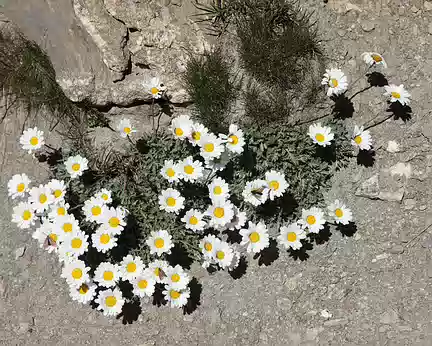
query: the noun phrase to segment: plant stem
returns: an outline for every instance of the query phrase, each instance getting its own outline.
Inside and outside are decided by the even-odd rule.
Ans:
[[[371,84],[370,86],[364,88],[353,94],[349,99],[350,102],[356,95],[357,95],[372,88]]]
[[[392,117],[393,117],[393,114],[390,114],[390,115],[379,121],[365,128],[364,127],[364,131],[368,130],[369,129],[379,125],[383,123]]]
[[[315,118],[299,122],[297,122],[292,126],[298,126],[314,122],[318,120],[322,119],[331,115],[332,114],[326,114]]]

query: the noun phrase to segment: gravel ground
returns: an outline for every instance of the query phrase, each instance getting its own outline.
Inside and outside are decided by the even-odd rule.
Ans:
[[[250,257],[245,275],[235,281],[224,271],[210,275],[196,267],[196,276],[202,286],[199,306],[193,313],[184,315],[181,311],[143,303],[143,312],[137,321],[129,324],[123,318],[110,320],[88,307],[81,307],[70,300],[66,285],[60,277],[60,266],[53,258],[38,248],[28,232],[17,230],[10,222],[12,205],[7,198],[6,185],[10,175],[23,171],[41,182],[48,173],[44,166],[35,165],[35,160],[19,150],[17,139],[24,123],[22,114],[17,112],[0,125],[0,200],[6,201],[0,215],[0,345],[11,345],[213,345],[430,345],[432,336],[432,268],[431,264],[432,234],[432,127],[431,109],[432,51],[432,3],[419,1],[391,2],[387,1],[375,2],[365,0],[352,3],[344,1],[330,1],[325,5],[319,2],[309,5],[318,11],[329,57],[354,80],[365,70],[359,56],[362,52],[375,50],[383,53],[389,65],[386,75],[390,82],[404,84],[412,94],[413,118],[407,122],[391,120],[371,130],[375,143],[375,164],[368,168],[357,166],[355,160],[335,177],[329,197],[343,199],[354,210],[357,232],[349,236],[334,232],[329,240],[314,246],[306,260],[295,260],[283,251],[270,266],[261,265]],[[374,89],[355,97],[355,122],[360,125],[376,117],[384,117],[382,90]],[[400,144],[400,152],[388,152],[387,146],[390,139]],[[57,142],[53,134],[50,141]]]

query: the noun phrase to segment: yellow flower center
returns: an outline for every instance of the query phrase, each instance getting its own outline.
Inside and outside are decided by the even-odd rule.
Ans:
[[[208,143],[204,145],[204,150],[207,152],[213,152],[214,150],[214,144],[212,143]]]
[[[271,181],[270,184],[269,183],[271,189],[275,191],[277,191],[279,189],[280,185],[280,183],[279,182],[274,180],[275,181]]]
[[[222,188],[219,186],[215,186],[217,187],[214,187],[213,191],[215,195],[220,195],[222,192]]]
[[[102,193],[102,199],[106,201],[107,199],[108,201],[109,197],[108,195],[104,193],[103,195]]]
[[[52,233],[49,235],[49,237],[53,242],[57,242],[58,238],[58,236],[56,234]]]
[[[297,234],[295,232],[291,232],[287,234],[287,239],[289,242],[293,242],[296,241],[297,238]]]
[[[184,171],[185,173],[190,175],[191,173],[192,175],[194,171],[194,167],[190,166],[192,165],[188,165],[184,167]]]
[[[400,93],[396,92],[391,92],[391,96],[398,99],[401,97]]]
[[[139,281],[138,284],[137,284],[140,289],[144,289],[147,288],[148,284],[147,280],[146,280],[143,279]]]
[[[204,249],[209,252],[211,251],[213,247],[211,243],[210,242],[206,242],[204,245]]]
[[[109,281],[113,280],[114,276],[113,272],[109,271],[105,271],[103,275],[103,277],[105,281]]]
[[[195,141],[199,141],[201,137],[201,133],[199,132],[194,132],[192,133],[192,137]]]
[[[176,204],[176,199],[172,197],[168,197],[166,201],[167,205],[170,207],[174,207]]]
[[[229,137],[231,140],[231,144],[233,145],[237,145],[239,141],[238,137],[234,135],[232,135]]]
[[[177,299],[179,298],[181,294],[178,291],[172,290],[170,292],[170,297],[173,299]]]
[[[32,215],[32,214],[29,210],[25,210],[23,213],[23,217],[22,215],[23,220],[27,221],[31,219]]]
[[[55,190],[53,194],[54,194],[55,198],[57,198],[61,197],[62,193],[62,190],[56,189],[58,190]]]
[[[330,87],[336,88],[337,87],[339,83],[338,80],[333,78],[334,79],[331,79],[329,83]]]
[[[19,192],[20,193],[24,191],[25,187],[25,184],[23,183],[19,183],[21,184],[18,184],[16,189],[18,193]]]
[[[323,134],[318,133],[318,134],[315,135],[315,139],[319,142],[324,142],[325,138]]]
[[[105,303],[107,307],[114,307],[116,305],[117,301],[116,297],[114,296],[109,296],[105,298]]]
[[[358,136],[355,137],[354,140],[356,144],[361,144],[362,142],[362,137],[358,135]]]
[[[129,134],[131,133],[131,128],[130,127],[126,127],[123,129],[124,133]]]
[[[178,136],[182,136],[184,133],[184,131],[180,128],[176,128],[175,130],[175,134]]]
[[[310,225],[312,225],[316,223],[316,219],[315,216],[311,215],[309,215],[306,219],[307,223]]]
[[[339,208],[335,210],[335,215],[339,218],[343,217],[343,213],[342,209]]]
[[[218,218],[220,218],[224,217],[224,215],[225,213],[223,208],[219,207],[218,207],[216,208],[215,208],[214,212],[214,216]]]
[[[154,242],[155,247],[159,249],[163,247],[164,247],[164,240],[161,238],[156,238]]]
[[[57,211],[57,215],[62,216],[64,216],[66,213],[66,211],[64,207],[58,207]]]
[[[169,167],[166,171],[167,176],[171,178],[172,177],[176,174],[175,173],[174,169],[170,168]]]
[[[98,216],[100,215],[102,210],[100,206],[95,206],[91,208],[91,212],[93,216]]]
[[[222,260],[224,259],[225,255],[223,251],[217,251],[216,255],[217,259]]]
[[[73,227],[71,223],[65,223],[63,226],[63,231],[66,233],[68,233],[72,232]]]
[[[119,226],[120,222],[119,218],[115,217],[111,217],[113,218],[110,218],[109,223],[110,227],[115,228]]]
[[[79,268],[75,268],[72,272],[72,277],[77,280],[81,278],[83,274],[81,269]]]
[[[84,284],[82,284],[79,289],[79,293],[83,295],[87,293],[89,289],[88,285]]]
[[[80,170],[80,164],[78,163],[76,163],[72,165],[72,170],[75,171],[75,172]]]
[[[105,245],[108,244],[111,238],[109,234],[102,234],[100,237],[100,243]]]
[[[376,54],[373,54],[372,57],[373,60],[377,63],[381,62],[383,60],[381,56]]]
[[[32,137],[30,140],[30,144],[33,146],[35,146],[39,143],[39,139],[36,137]]]
[[[73,238],[71,242],[71,246],[73,249],[77,249],[81,248],[82,244],[82,240],[79,238]]]
[[[197,225],[198,221],[199,221],[197,217],[193,216],[189,219],[189,223],[192,225]]]
[[[39,202],[42,204],[46,203],[48,198],[47,197],[45,194],[41,194],[39,197]]]
[[[152,87],[150,90],[153,95],[155,95],[159,93],[159,89],[155,87]]]
[[[171,280],[174,282],[179,282],[180,280],[180,275],[178,274],[174,274],[171,276]]]
[[[137,267],[135,263],[134,262],[130,262],[129,264],[128,262],[126,269],[128,273],[133,273],[135,272]]]
[[[259,241],[260,239],[260,235],[256,232],[252,232],[249,236],[250,241],[253,243],[255,243]]]

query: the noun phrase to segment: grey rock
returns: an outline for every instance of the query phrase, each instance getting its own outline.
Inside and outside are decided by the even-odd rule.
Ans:
[[[23,246],[18,248],[15,250],[15,259],[17,259],[23,256],[24,256],[24,255],[26,248],[27,247]]]
[[[380,317],[380,323],[385,324],[394,324],[398,322],[399,318],[397,312],[392,309],[389,309],[389,310],[383,313]]]
[[[431,11],[432,9],[432,2],[426,1],[424,3],[424,9],[427,11]]]
[[[394,201],[398,202],[402,201],[404,194],[405,191],[404,188],[400,188],[395,191],[380,191],[379,196],[378,194],[378,199],[386,201]]]
[[[431,34],[432,34],[432,21],[430,24],[429,22],[428,29],[428,33]]]
[[[416,205],[416,200],[414,199],[405,199],[403,203],[404,204],[404,208],[407,210],[409,210],[413,209]]]
[[[375,23],[369,20],[363,20],[361,23],[361,28],[366,32],[370,32],[374,30],[375,28]]]
[[[401,245],[394,245],[393,247],[389,249],[389,252],[392,254],[402,254],[404,251],[404,247]]]
[[[323,324],[326,327],[345,326],[348,322],[348,320],[344,318],[340,319],[334,319],[325,321]]]
[[[357,196],[364,197],[372,199],[378,199],[378,197],[380,193],[379,183],[379,179],[378,174],[376,174],[371,177],[362,183],[355,193],[356,195]]]

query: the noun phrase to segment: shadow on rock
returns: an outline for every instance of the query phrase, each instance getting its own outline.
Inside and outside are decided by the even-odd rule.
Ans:
[[[194,311],[201,305],[200,300],[201,295],[202,291],[202,284],[198,282],[199,281],[195,278],[194,278],[190,281],[189,285],[190,291],[190,298],[189,298],[187,303],[183,308],[183,313],[186,314],[190,314]]]
[[[352,237],[357,231],[357,227],[355,223],[354,222],[350,222],[350,223],[346,225],[342,225],[342,224],[337,225],[336,229],[340,231],[342,235],[348,237]]]
[[[334,102],[333,110],[332,111],[334,115],[334,117],[340,119],[345,119],[350,118],[353,116],[355,109],[354,111],[354,106],[350,99],[345,96],[344,94],[341,94],[336,96],[332,96],[331,98]]]
[[[247,269],[247,262],[244,256],[240,257],[239,264],[234,270],[229,271],[230,276],[234,279],[239,279],[246,273]]]
[[[276,240],[272,239],[271,239],[268,247],[264,249],[259,253],[258,253],[254,256],[254,260],[258,258],[258,263],[261,267],[263,265],[268,266],[274,262],[279,256],[279,249],[278,249]]]
[[[369,150],[359,150],[357,157],[357,164],[366,167],[371,167],[374,165],[375,161],[375,156],[376,154],[373,148]]]
[[[131,324],[136,321],[137,321],[139,316],[142,312],[142,309],[139,300],[132,300],[134,301],[127,302],[123,305],[122,310],[122,312],[115,318],[120,319],[122,319],[122,324],[126,325],[127,324]]]
[[[392,112],[393,115],[395,120],[401,119],[405,122],[409,121],[412,117],[412,109],[410,106],[406,105],[402,105],[401,103],[397,102],[392,102],[394,103],[390,103],[389,107],[387,110],[388,112]]]
[[[312,250],[313,248],[313,244],[309,242],[305,241],[301,241],[303,245],[302,248],[301,248],[297,250],[290,249],[288,250],[290,258],[291,257],[293,257],[294,260],[306,261],[310,256],[309,255],[307,252]]]
[[[367,80],[371,87],[383,87],[387,85],[388,85],[388,81],[384,75],[382,73],[378,72],[373,72],[366,75],[367,76]]]

